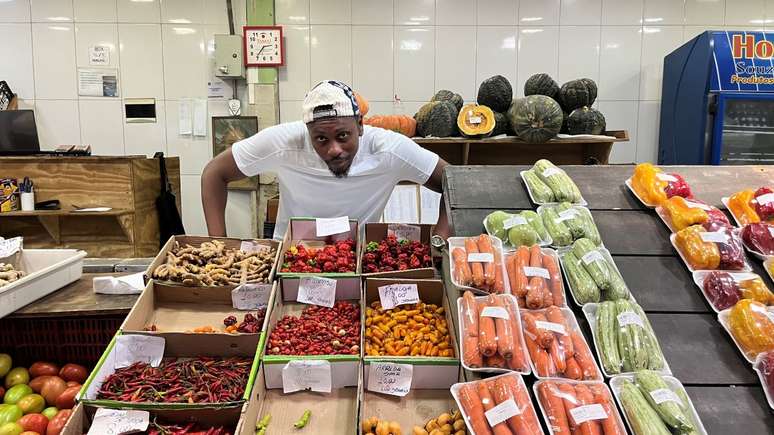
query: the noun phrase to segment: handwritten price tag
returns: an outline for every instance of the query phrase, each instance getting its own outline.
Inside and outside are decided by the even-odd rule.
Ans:
[[[700,236],[703,242],[725,243],[729,242],[728,241],[728,237],[725,233],[721,232],[700,232]]]
[[[299,283],[297,301],[303,303],[324,306],[329,308],[334,307],[336,290],[336,280],[322,277],[301,277]]]
[[[711,210],[711,207],[707,206],[707,205],[696,202],[685,200],[685,203],[687,207],[691,208],[695,208],[707,211]]]
[[[525,275],[529,277],[540,277],[546,279],[550,279],[550,275],[548,270],[540,267],[536,267],[524,266],[523,269]]]
[[[586,405],[577,407],[570,410],[570,413],[574,422],[578,425],[587,421],[596,420],[607,419],[608,416],[603,407],[599,404],[593,404],[591,405]]]
[[[0,259],[4,258],[9,257],[17,252],[21,249],[22,245],[22,237],[15,237],[8,239],[0,239]]]
[[[605,261],[605,259],[601,252],[594,250],[595,251],[591,251],[586,254],[582,256],[581,260],[587,265],[588,265],[595,261]]]
[[[656,173],[656,177],[660,180],[670,182],[677,182],[678,180],[677,178],[671,175],[663,173]]]
[[[561,174],[564,172],[564,171],[556,167],[549,167],[542,172],[542,176],[546,178],[547,178],[554,175]]]
[[[503,319],[508,320],[509,316],[507,311],[504,307],[487,306],[482,309],[480,315],[486,317],[490,317]]]
[[[625,311],[617,315],[617,320],[620,326],[622,327],[630,325],[635,325],[641,327],[639,328],[644,328],[644,324],[642,319],[637,313],[630,311]]]
[[[493,254],[489,253],[469,253],[467,257],[467,262],[477,262],[490,263],[494,262]]]
[[[324,360],[291,360],[284,366],[282,371],[283,387],[283,393],[289,393],[309,389],[316,392],[331,392],[332,386],[331,367],[329,362]]]
[[[669,401],[674,402],[680,405],[680,406],[684,406],[682,400],[678,397],[676,393],[669,389],[657,389],[650,392],[651,396],[657,405]]]
[[[114,409],[98,408],[94,416],[88,435],[114,435],[127,434],[147,431],[149,424],[149,412],[137,410],[118,410]]]
[[[419,241],[421,238],[421,228],[417,226],[413,225],[399,224],[388,224],[388,230],[387,232],[388,236],[395,236],[399,240]]]
[[[383,362],[375,362],[370,364],[369,371],[368,390],[381,393],[402,397],[409,393],[411,385],[413,373],[413,365],[399,364]]]
[[[240,250],[246,253],[258,253],[271,250],[270,246],[262,244],[252,241],[242,241],[240,245]]]
[[[564,325],[557,323],[550,322],[544,321],[536,321],[535,323],[538,328],[547,330],[558,333],[563,335],[567,335]]]
[[[527,225],[528,221],[523,217],[519,215],[515,215],[510,217],[503,222],[503,228],[506,230],[519,225]]]
[[[513,399],[509,399],[485,412],[485,415],[490,426],[493,427],[516,415],[521,414],[521,411]]]
[[[381,286],[378,288],[381,304],[384,309],[391,309],[398,305],[419,303],[418,288],[416,284],[391,284],[393,285]]]
[[[130,366],[136,362],[143,362],[149,364],[153,367],[157,367],[163,358],[165,346],[165,339],[160,337],[141,335],[133,335],[119,335],[116,339],[115,351],[116,355],[114,367],[116,369]]]
[[[341,216],[343,217],[331,218],[316,218],[316,235],[319,237],[343,233],[350,231],[349,216]]]
[[[232,290],[231,295],[233,307],[239,310],[253,310],[267,306],[269,299],[272,287],[270,284],[243,284]]]

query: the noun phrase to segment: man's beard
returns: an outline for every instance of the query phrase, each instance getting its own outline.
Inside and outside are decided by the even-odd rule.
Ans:
[[[344,167],[337,167],[335,168],[330,165],[327,165],[329,169],[330,172],[337,178],[346,178],[348,174],[348,172],[351,166],[351,164],[348,165]]]

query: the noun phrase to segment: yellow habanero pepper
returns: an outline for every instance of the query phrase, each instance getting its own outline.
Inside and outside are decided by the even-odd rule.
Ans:
[[[664,211],[669,217],[672,223],[672,226],[677,232],[692,225],[702,224],[708,221],[709,217],[705,210],[697,207],[689,207],[685,199],[679,196],[675,196],[662,203],[662,207]]]
[[[632,186],[638,196],[648,203],[654,205],[661,205],[667,198],[665,190],[668,184],[667,182],[658,178],[657,174],[663,171],[650,163],[643,163],[636,166],[631,180]]]
[[[720,264],[720,252],[718,246],[713,242],[706,242],[701,238],[701,233],[706,231],[701,225],[693,225],[679,231],[675,235],[675,244],[691,267],[696,270],[717,270]]]
[[[755,192],[751,189],[746,189],[732,195],[728,200],[728,207],[732,213],[742,225],[760,222],[760,218],[751,203]]]
[[[751,358],[755,358],[760,353],[766,351],[774,350],[774,324],[767,314],[766,307],[762,304],[756,301],[749,299],[742,299],[732,308],[729,317],[729,327],[731,332],[746,355]]]

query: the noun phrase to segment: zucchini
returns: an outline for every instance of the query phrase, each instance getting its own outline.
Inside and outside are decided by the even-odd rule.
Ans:
[[[585,223],[583,218],[581,215],[581,210],[574,209],[570,203],[566,202],[563,202],[557,205],[558,216],[567,227],[575,240],[585,237]]]
[[[671,390],[665,381],[655,372],[648,370],[642,370],[635,373],[635,382],[643,394],[644,397],[667,425],[681,432],[690,431],[695,429],[680,405],[674,401],[668,400],[657,404],[650,392],[663,389]]]
[[[525,210],[520,213],[521,216],[527,220],[530,225],[535,230],[542,241],[546,241],[550,238],[541,218],[536,212],[529,210]]]
[[[553,207],[545,207],[541,209],[541,215],[544,224],[553,241],[553,246],[567,246],[571,244],[573,240],[572,236],[568,228],[561,222],[556,222],[559,218],[556,209]]]
[[[614,302],[601,302],[597,307],[595,327],[596,331],[596,343],[599,355],[603,366],[608,374],[616,374],[620,373],[622,364],[616,341],[616,321],[615,323],[616,308]]]
[[[532,246],[538,242],[538,233],[528,224],[519,224],[507,230],[507,240],[513,247],[524,246]]]
[[[664,357],[656,336],[649,321],[641,307],[638,304],[634,303],[632,305],[635,311],[643,320],[648,348],[648,368],[652,370],[662,370],[665,366],[664,361]]]
[[[690,421],[694,427],[694,430],[682,432],[682,435],[699,435],[699,429],[700,425],[694,416],[693,412],[690,408],[690,400],[687,394],[684,389],[678,389],[675,392],[682,402],[682,408],[685,414],[690,420]]]
[[[593,279],[599,289],[606,292],[611,286],[610,279],[610,273],[607,260],[597,248],[589,239],[582,238],[577,240],[573,243],[572,250],[574,254],[582,263],[584,268]]]
[[[604,298],[606,300],[610,300],[629,299],[629,290],[623,279],[616,269],[614,264],[608,264],[608,266],[610,277],[610,286],[605,293]]]
[[[523,173],[523,178],[528,186],[534,200],[538,203],[546,203],[555,202],[555,198],[551,188],[542,181],[534,171],[530,169]]]
[[[584,237],[590,239],[594,244],[598,246],[602,243],[600,235],[589,210],[585,208],[580,207],[578,208],[579,214],[578,219],[581,223],[583,229]]]
[[[535,163],[533,169],[538,177],[551,189],[556,201],[560,202],[565,201],[574,203],[580,201],[580,196],[577,188],[569,177],[564,171],[557,168],[554,164],[547,160],[541,159]],[[544,171],[552,168],[558,171],[548,176],[544,175]],[[575,196],[578,191],[578,197]]]
[[[648,368],[648,357],[647,353],[648,349],[645,343],[644,334],[644,329],[638,325],[634,324],[621,325],[619,318],[620,315],[627,312],[636,314],[631,303],[627,300],[618,300],[614,302],[616,311],[615,327],[616,325],[618,348],[621,356],[624,372],[631,372]]]
[[[562,258],[563,266],[572,292],[575,298],[581,305],[592,302],[599,302],[600,298],[600,291],[591,277],[581,265],[577,257],[571,251],[567,251]]]
[[[622,406],[632,429],[635,435],[671,435],[671,433],[659,416],[659,414],[653,409],[640,390],[633,383],[628,380],[624,380],[620,390],[620,398]]]

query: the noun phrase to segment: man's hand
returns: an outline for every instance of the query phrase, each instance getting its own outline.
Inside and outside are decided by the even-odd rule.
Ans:
[[[238,180],[246,177],[238,168],[233,157],[231,150],[227,150],[217,156],[206,165],[203,171],[201,179],[201,193],[202,203],[209,236],[226,237],[225,212],[227,197],[227,186],[229,182]]]
[[[442,159],[440,157],[432,174],[424,186],[438,193],[443,193],[442,184],[442,180],[444,168],[449,164]],[[436,224],[434,234],[442,237],[446,239],[453,234],[449,226],[445,203],[443,196],[441,196],[438,222]]]

